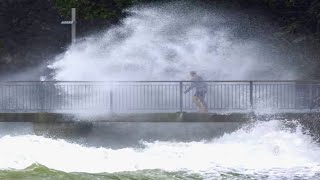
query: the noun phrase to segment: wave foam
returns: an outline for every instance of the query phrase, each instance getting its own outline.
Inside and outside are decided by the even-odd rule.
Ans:
[[[302,167],[306,173],[313,175],[320,172],[320,147],[314,143],[311,137],[302,133],[299,128],[294,131],[283,129],[280,121],[270,121],[255,124],[251,129],[243,128],[231,134],[226,134],[222,137],[211,141],[193,142],[186,143],[182,142],[142,142],[146,147],[141,149],[127,148],[115,150],[116,149],[86,147],[81,145],[67,142],[63,140],[57,140],[33,135],[15,136],[5,136],[0,139],[0,169],[23,169],[35,163],[38,163],[57,170],[61,170],[67,172],[88,172],[92,173],[132,171],[148,169],[160,169],[168,171],[176,171],[185,170],[195,172],[199,172],[212,173],[218,171],[230,171],[231,169],[245,173],[251,174],[257,172],[273,173],[280,170],[283,173],[292,170],[291,173],[302,173],[293,169]]]

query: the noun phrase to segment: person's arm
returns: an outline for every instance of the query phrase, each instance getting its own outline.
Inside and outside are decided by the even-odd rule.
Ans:
[[[195,87],[195,83],[193,82],[192,81],[190,87],[185,90],[184,93],[186,94],[187,93]]]

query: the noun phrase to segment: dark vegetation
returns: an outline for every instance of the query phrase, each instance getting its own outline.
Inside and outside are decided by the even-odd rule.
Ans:
[[[63,52],[70,42],[70,27],[65,25],[60,25],[60,21],[69,19],[70,15],[70,8],[75,7],[81,10],[78,15],[78,36],[82,36],[105,28],[117,22],[126,15],[123,10],[138,3],[158,2],[162,0],[0,0],[0,74],[13,73],[24,71],[29,67],[37,67],[53,57],[58,53]],[[271,17],[274,22],[278,24],[280,28],[272,35],[274,40],[279,42],[279,49],[284,52],[290,53],[298,50],[302,52],[296,62],[303,69],[308,66],[319,67],[312,71],[306,73],[305,77],[316,79],[320,79],[320,73],[316,71],[320,66],[319,46],[320,38],[320,0],[201,0],[201,3],[211,5],[219,4],[227,8],[233,8],[241,11],[243,10],[254,9],[263,13]]]
[[[132,0],[94,0],[96,1],[88,0],[55,0],[55,7],[56,5],[58,11],[61,15],[69,17],[70,13],[70,9],[73,8],[81,9],[78,14],[80,18],[88,19],[101,18],[103,19],[118,18],[122,16],[123,9],[124,9],[134,4]]]
[[[239,10],[253,9],[261,11],[272,19],[280,28],[275,31],[269,39],[273,39],[273,43],[277,44],[276,50],[281,52],[283,54],[291,54],[295,56],[290,63],[294,64],[298,68],[300,77],[306,79],[320,79],[320,49],[320,0],[230,0],[229,3],[225,3],[227,6],[235,8]],[[214,0],[204,0],[207,2],[214,2]],[[217,0],[221,3],[226,2],[223,0]]]

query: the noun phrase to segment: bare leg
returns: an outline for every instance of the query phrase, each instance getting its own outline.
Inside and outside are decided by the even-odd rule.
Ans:
[[[207,104],[204,99],[204,97],[200,97],[197,99],[199,99],[201,106],[201,112],[206,113],[208,113],[208,109]]]
[[[195,103],[197,107],[198,112],[201,112],[201,108],[202,106],[201,101],[197,96],[193,96],[192,99],[193,103]]]

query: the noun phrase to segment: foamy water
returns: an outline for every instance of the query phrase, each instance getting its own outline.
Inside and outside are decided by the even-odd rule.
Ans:
[[[61,140],[56,140],[38,136],[31,135],[17,136],[5,136],[0,139],[0,169],[23,169],[35,163],[41,164],[50,168],[67,172],[88,172],[92,173],[132,171],[148,169],[159,169],[169,171],[178,171],[183,170],[203,174],[214,174],[218,172],[237,172],[251,175],[256,173],[260,174],[277,175],[288,177],[296,175],[308,177],[320,172],[320,147],[314,142],[310,136],[303,134],[299,127],[295,130],[284,129],[281,121],[273,121],[256,123],[251,129],[243,128],[230,134],[226,134],[222,137],[208,141],[183,143],[185,142],[142,142],[146,148],[136,149],[132,148],[116,149],[86,147],[79,144],[75,144]]]

